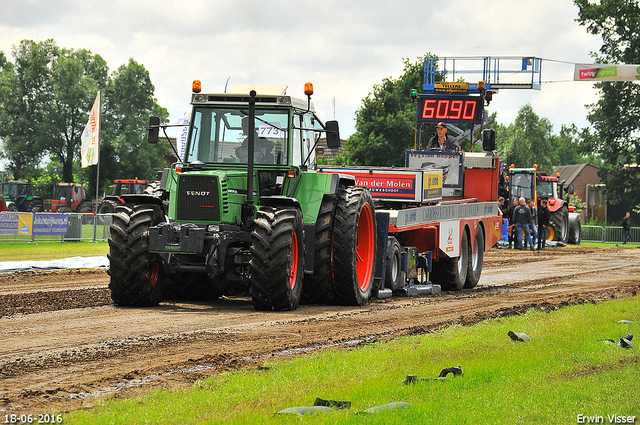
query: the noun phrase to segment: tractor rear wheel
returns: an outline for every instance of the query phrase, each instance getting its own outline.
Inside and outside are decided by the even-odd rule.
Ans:
[[[258,310],[294,310],[298,307],[301,296],[302,283],[304,272],[304,246],[303,221],[301,212],[296,209],[278,209],[264,206],[258,213],[254,222],[255,228],[252,233],[251,258],[249,266],[250,272],[249,276],[250,290],[254,307]]]
[[[569,225],[568,220],[568,210],[566,206],[562,206],[559,210],[551,213],[550,219],[550,223],[548,227],[548,231],[547,240],[554,241],[567,242]]]
[[[376,222],[374,209],[373,198],[367,189],[359,187],[349,187],[339,191],[334,224],[333,247],[334,302],[345,305],[363,305],[369,301],[374,283]]]
[[[321,205],[316,224],[315,229],[314,266],[314,273],[305,276],[302,291],[302,298],[305,303],[325,303],[331,301],[333,294],[332,253],[332,239],[336,201],[335,197],[325,196]],[[312,249],[310,246],[306,249]]]
[[[116,304],[124,306],[151,306],[156,305],[162,300],[163,292],[163,281],[161,263],[153,261],[149,251],[147,234],[149,227],[156,225],[162,220],[163,216],[160,208],[155,205],[137,205],[132,208],[122,207],[113,217],[113,222],[110,227],[109,250],[108,256],[110,264],[108,273],[111,278],[109,285],[111,292],[111,297]]]
[[[457,291],[462,289],[465,284],[469,267],[469,254],[470,248],[466,230],[463,230],[460,245],[460,255],[457,257],[446,257],[442,258],[438,261],[433,263],[432,279],[435,284],[440,284],[443,290]]]
[[[482,270],[485,245],[484,233],[483,228],[479,225],[477,228],[473,243],[473,249],[471,253],[470,252],[469,266],[464,287],[467,288],[474,288],[477,284],[479,282]]]
[[[569,224],[568,243],[571,244],[580,245],[582,236],[581,219],[580,214],[575,213],[571,213],[569,219]]]

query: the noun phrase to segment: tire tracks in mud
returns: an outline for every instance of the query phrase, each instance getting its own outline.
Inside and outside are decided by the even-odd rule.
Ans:
[[[14,313],[0,317],[0,337],[18,341],[53,334],[53,340],[0,351],[0,410],[28,411],[65,410],[90,405],[98,398],[108,395],[127,396],[160,385],[169,387],[190,385],[193,380],[231,369],[259,367],[269,358],[288,357],[325,349],[346,349],[402,336],[434,332],[452,324],[470,325],[486,319],[523,313],[530,309],[552,310],[568,305],[632,296],[640,293],[640,252],[613,250],[579,250],[535,256],[503,250],[489,251],[485,267],[489,274],[507,265],[517,268],[532,263],[549,264],[563,272],[554,277],[536,275],[481,284],[477,288],[420,297],[376,300],[361,308],[326,306],[303,306],[295,312],[275,313],[254,312],[247,297],[209,303],[166,304],[150,309],[125,309],[111,305],[106,287],[98,288],[68,289],[74,285],[23,294],[0,292],[0,311],[9,302],[13,303]],[[6,282],[14,280],[27,288],[29,283],[18,279],[0,280],[0,291]],[[70,300],[46,303],[47,298],[66,298]],[[75,276],[79,286],[92,286]],[[96,276],[91,274],[86,280],[95,280]],[[597,259],[608,266],[595,264]],[[566,262],[555,260],[566,257]]]

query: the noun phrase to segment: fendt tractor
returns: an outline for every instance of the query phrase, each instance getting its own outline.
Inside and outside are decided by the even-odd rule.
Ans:
[[[580,244],[582,236],[581,217],[579,213],[575,211],[575,207],[569,205],[569,196],[572,192],[572,188],[565,188],[564,181],[559,181],[559,175],[551,176],[546,173],[538,170],[536,165],[532,168],[515,168],[512,164],[508,171],[508,177],[510,199],[522,197],[535,200],[538,208],[542,199],[548,199],[548,207],[551,213],[546,240],[572,244]]]
[[[111,227],[109,267],[111,297],[117,305],[152,306],[164,299],[214,299],[224,294],[249,293],[257,310],[295,310],[301,302],[364,305],[370,298],[420,294],[474,287],[480,278],[484,252],[500,239],[502,218],[496,201],[499,177],[499,161],[494,152],[495,132],[483,131],[484,152],[477,153],[408,151],[407,162],[419,165],[403,168],[357,167],[317,167],[316,146],[323,135],[329,149],[341,146],[337,121],[320,122],[311,103],[312,84],[305,85],[306,100],[286,95],[287,86],[237,86],[230,93],[202,94],[197,80],[192,95],[192,111],[184,157],[163,172],[159,190],[151,195],[121,195],[125,203],[118,206]],[[443,121],[453,123],[481,123],[485,93],[477,95],[418,95],[418,132],[422,124]],[[149,143],[157,143],[162,126],[158,117],[150,117]],[[456,181],[442,183],[445,172]],[[433,110],[434,103],[442,98],[448,99]],[[445,166],[433,165],[444,160]]]
[[[34,194],[33,183],[30,181],[25,181],[13,180],[7,176],[0,181],[0,189],[5,202],[7,211],[30,212],[40,212],[44,210],[43,201],[42,199]]]

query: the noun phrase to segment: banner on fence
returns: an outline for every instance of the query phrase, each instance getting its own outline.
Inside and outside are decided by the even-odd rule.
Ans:
[[[0,235],[31,235],[32,230],[33,216],[32,214],[25,214],[2,212],[0,215]]]
[[[47,235],[67,235],[68,231],[68,214],[34,214],[33,223],[33,235],[38,236]]]
[[[68,214],[26,214],[3,212],[0,215],[0,235],[63,235],[67,235],[68,231]]]

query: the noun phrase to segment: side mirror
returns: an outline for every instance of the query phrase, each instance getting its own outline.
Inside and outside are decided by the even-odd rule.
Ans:
[[[339,128],[338,121],[328,121],[325,123],[326,133],[327,148],[335,149],[340,147],[340,141]]]
[[[496,136],[495,130],[491,129],[484,129],[482,135],[482,139],[483,151],[487,151],[489,152],[495,150],[495,134]]]
[[[148,137],[148,143],[154,144],[158,143],[159,140],[160,118],[156,116],[152,116],[149,118]]]

